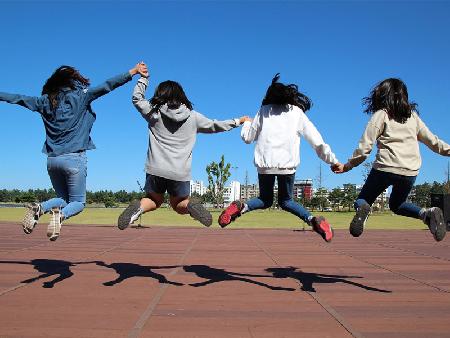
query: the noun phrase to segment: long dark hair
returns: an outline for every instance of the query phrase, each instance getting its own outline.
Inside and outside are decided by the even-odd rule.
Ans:
[[[57,98],[58,94],[62,88],[66,88],[75,89],[75,82],[77,81],[86,86],[90,84],[89,80],[81,75],[78,70],[71,66],[63,65],[55,70],[53,74],[47,80],[42,89],[42,95],[47,94],[52,108],[53,110],[58,104]]]
[[[181,85],[175,81],[167,80],[159,84],[155,90],[154,96],[151,98],[150,103],[154,106],[153,110],[158,110],[162,105],[167,104],[169,109],[174,109],[178,108],[181,104],[185,105],[188,109],[192,110],[192,103],[188,99]]]
[[[379,110],[385,110],[390,118],[400,123],[405,123],[411,115],[412,111],[418,112],[417,108],[417,104],[413,102],[409,102],[407,87],[402,80],[395,78],[388,78],[377,84],[371,92],[370,96],[363,98],[363,104],[366,106],[365,113],[372,114]]]
[[[280,77],[280,73],[277,73],[272,80],[271,84],[268,88],[265,96],[262,102],[262,105],[274,104],[279,105],[284,105],[289,104],[294,105],[300,108],[305,112],[310,109],[312,105],[312,101],[305,95],[298,91],[298,85],[292,84],[286,85],[279,82],[278,81]]]

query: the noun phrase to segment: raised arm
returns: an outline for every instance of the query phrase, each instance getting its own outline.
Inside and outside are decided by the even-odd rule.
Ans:
[[[139,73],[142,75],[141,65],[144,63],[138,63],[135,67],[124,73],[116,76],[107,80],[102,84],[98,86],[88,88],[86,92],[86,97],[88,103],[110,92],[126,83],[131,80],[133,76]]]
[[[430,149],[434,152],[446,156],[450,156],[450,145],[445,142],[441,140],[428,129],[428,128],[418,116],[419,124],[418,140],[426,145]]]
[[[197,133],[216,133],[230,130],[233,128],[237,127],[244,122],[245,117],[238,118],[221,121],[217,120],[212,120],[197,112],[195,112],[195,115],[197,127]]]
[[[132,96],[132,100],[133,104],[138,111],[143,115],[147,115],[150,113],[151,109],[152,108],[150,103],[145,97],[145,93],[148,86],[149,82],[148,78],[144,77],[141,77],[136,84],[134,88]]]
[[[308,118],[304,113],[300,122],[299,131],[300,135],[304,137],[314,150],[320,159],[329,164],[336,164],[338,161],[335,155],[331,150],[330,146],[324,142],[323,138],[314,125]]]
[[[12,104],[16,104],[24,107],[30,110],[42,113],[44,106],[46,98],[45,96],[38,97],[34,97],[17,94],[12,94],[0,92],[0,100]]]

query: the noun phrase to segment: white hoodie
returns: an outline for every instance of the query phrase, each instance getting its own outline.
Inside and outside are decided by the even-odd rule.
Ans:
[[[322,137],[313,124],[299,107],[291,105],[265,105],[260,108],[252,122],[246,121],[242,126],[241,136],[245,143],[250,143],[256,141],[254,156],[254,163],[257,168],[259,174],[290,174],[295,173],[296,168],[300,162],[299,150],[300,148],[300,136],[304,137],[323,161],[329,164],[334,164],[338,162],[329,145],[325,143]]]

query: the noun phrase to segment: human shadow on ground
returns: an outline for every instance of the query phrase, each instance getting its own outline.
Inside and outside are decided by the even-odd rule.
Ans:
[[[209,266],[203,265],[186,265],[183,267],[184,271],[194,273],[201,278],[206,279],[206,281],[195,283],[188,284],[191,286],[196,287],[206,286],[210,284],[227,281],[239,281],[257,285],[268,288],[272,290],[289,291],[295,291],[295,289],[291,288],[280,287],[274,286],[251,279],[248,277],[258,277],[273,278],[269,275],[264,275],[246,274],[228,271],[224,269],[213,268]]]
[[[347,280],[347,278],[364,278],[359,276],[332,275],[313,273],[305,272],[300,270],[295,267],[275,267],[273,268],[267,268],[266,271],[271,273],[274,278],[290,278],[298,280],[301,284],[301,290],[309,292],[317,292],[312,284],[319,284],[342,283],[352,285],[366,290],[385,293],[391,293],[392,291],[380,289],[364,285],[363,284]]]
[[[109,281],[102,284],[108,286],[112,286],[116,284],[120,283],[129,278],[136,277],[145,277],[155,279],[162,284],[169,284],[177,286],[181,286],[185,284],[182,283],[174,282],[167,279],[164,275],[155,272],[152,270],[163,269],[174,269],[180,266],[145,266],[133,263],[115,263],[107,264],[101,261],[94,261],[97,265],[115,270],[118,275],[118,277],[114,280]]]
[[[43,282],[43,288],[53,288],[55,284],[73,276],[73,273],[70,268],[79,264],[86,264],[91,262],[80,262],[74,263],[67,261],[63,260],[41,259],[34,259],[30,261],[0,261],[0,264],[12,264],[33,265],[34,269],[41,273],[39,276],[24,280],[19,283],[29,284],[38,280],[46,278],[53,276],[56,276],[56,278],[50,281]]]

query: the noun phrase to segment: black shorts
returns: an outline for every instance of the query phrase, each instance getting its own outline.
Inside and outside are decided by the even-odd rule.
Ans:
[[[179,197],[186,197],[190,195],[190,181],[177,181],[165,178],[159,176],[155,176],[150,174],[146,174],[146,182],[144,188],[144,190],[147,194],[152,193],[163,194],[167,191],[170,196]]]

